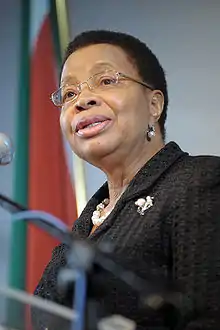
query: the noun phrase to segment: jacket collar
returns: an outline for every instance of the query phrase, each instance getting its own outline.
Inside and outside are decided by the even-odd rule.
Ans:
[[[182,151],[178,145],[174,142],[170,142],[165,145],[163,149],[162,149],[145,164],[135,176],[130,183],[126,190],[117,203],[114,210],[114,213],[121,207],[129,200],[139,196],[144,192],[148,191],[165,172],[180,158],[188,154]],[[106,181],[101,188],[97,191],[87,204],[84,210],[77,221],[74,230],[74,232],[78,233],[83,238],[87,237],[91,229],[92,225],[90,220],[93,212],[98,204],[108,197],[108,186]],[[103,228],[110,225],[107,220],[99,227],[105,229]],[[99,232],[99,229],[96,231]]]
[[[178,145],[174,142],[169,142],[143,166],[130,183],[128,187],[123,196],[123,199],[127,201],[127,200],[132,199],[141,194],[141,193],[150,189],[152,185],[155,185],[156,181],[181,157],[188,154],[182,151]]]

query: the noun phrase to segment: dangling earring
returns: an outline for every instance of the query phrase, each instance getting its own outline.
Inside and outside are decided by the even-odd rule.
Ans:
[[[146,137],[149,142],[152,140],[150,139],[156,135],[155,129],[155,126],[153,125],[149,125],[148,123],[148,128],[146,133]]]

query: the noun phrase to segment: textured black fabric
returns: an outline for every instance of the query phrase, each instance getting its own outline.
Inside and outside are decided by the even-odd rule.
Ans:
[[[143,167],[133,179],[109,216],[99,228],[89,237],[92,225],[90,220],[96,205],[108,196],[107,184],[103,185],[91,199],[73,227],[73,236],[92,241],[95,244],[106,241],[113,244],[115,258],[142,277],[146,279],[150,271],[155,277],[160,276],[178,281],[187,301],[182,307],[181,312],[183,316],[181,329],[189,330],[204,329],[220,329],[220,158],[212,156],[202,156],[192,157],[182,151],[175,142],[170,142]],[[102,307],[110,313],[122,314],[137,321],[138,329],[172,329],[170,316],[149,309],[142,311],[138,311],[138,301],[135,292],[111,276],[106,275],[105,280],[108,285],[108,289],[104,298],[100,300]],[[57,274],[66,262],[65,258],[66,246],[61,244],[54,250],[52,258],[45,271],[34,293],[45,298],[68,306],[71,302],[57,291]],[[137,213],[136,199],[149,196],[154,198],[152,207],[147,210],[143,216]],[[50,328],[55,329],[54,325]]]

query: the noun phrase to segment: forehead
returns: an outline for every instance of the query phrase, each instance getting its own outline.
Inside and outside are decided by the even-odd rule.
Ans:
[[[112,69],[134,75],[138,73],[134,65],[125,52],[119,47],[107,44],[96,44],[98,45],[93,45],[82,48],[76,51],[69,56],[64,65],[61,78],[62,81],[69,77],[73,77],[80,80],[87,79],[89,75],[102,71],[106,69]]]

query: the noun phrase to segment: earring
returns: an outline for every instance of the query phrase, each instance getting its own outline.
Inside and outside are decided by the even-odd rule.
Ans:
[[[152,140],[150,139],[156,135],[155,129],[155,126],[153,125],[149,125],[148,123],[148,128],[146,133],[146,137],[149,142]]]

